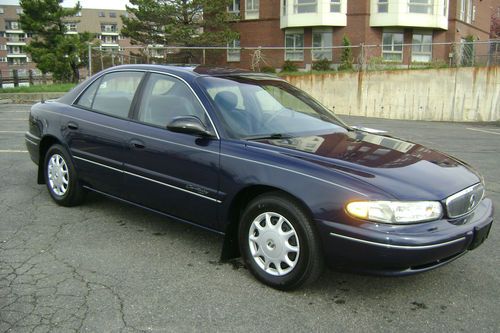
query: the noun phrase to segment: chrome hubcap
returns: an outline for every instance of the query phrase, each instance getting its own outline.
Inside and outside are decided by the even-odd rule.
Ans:
[[[280,214],[272,212],[267,212],[261,214],[255,218],[250,227],[248,239],[251,254],[254,260],[261,269],[270,274],[276,276],[282,276],[291,272],[298,262],[300,250],[299,240],[296,231],[288,220]]]
[[[59,196],[63,196],[68,190],[69,180],[69,174],[67,165],[63,157],[58,154],[53,154],[48,163],[48,173],[49,185],[51,189],[55,194]]]

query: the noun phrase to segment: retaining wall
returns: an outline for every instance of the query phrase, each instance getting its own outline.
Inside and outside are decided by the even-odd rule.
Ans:
[[[314,74],[283,77],[294,85],[308,92],[326,106],[333,109],[339,114],[394,119],[444,121],[500,121],[500,67],[496,67],[412,70],[319,74]]]

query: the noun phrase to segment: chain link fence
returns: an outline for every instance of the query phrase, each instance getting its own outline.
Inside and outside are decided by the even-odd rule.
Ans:
[[[294,48],[276,47],[166,47],[157,46],[143,47],[108,48],[94,47],[89,50],[91,60],[86,74],[91,74],[110,67],[122,64],[198,64],[247,68],[254,71],[278,71],[291,62],[300,70],[310,70],[315,68],[314,64],[320,61],[327,64],[329,69],[374,70],[476,66],[495,66],[500,65],[500,40],[451,43],[372,45],[363,44],[348,46],[316,47],[298,47]]]
[[[297,47],[293,48],[279,47],[172,47],[154,46],[142,47],[138,46],[124,47],[89,47],[87,54],[81,60],[85,65],[81,70],[81,79],[85,78],[104,69],[123,64],[200,64],[216,66],[245,68],[258,72],[300,71],[321,70],[342,70],[367,71],[397,69],[435,68],[484,66],[500,66],[500,38],[495,40],[451,43],[371,45],[365,44],[346,46],[318,47]],[[4,63],[0,70],[0,87],[52,83],[51,73],[44,75],[35,68],[35,63],[27,63],[12,66]]]

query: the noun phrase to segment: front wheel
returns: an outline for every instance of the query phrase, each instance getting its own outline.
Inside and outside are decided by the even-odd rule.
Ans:
[[[84,191],[79,183],[74,166],[66,150],[63,146],[56,144],[49,148],[45,156],[44,171],[45,180],[49,193],[54,201],[58,204],[64,206],[74,206],[79,204],[83,199]]]
[[[318,278],[323,268],[323,259],[321,253],[320,243],[309,217],[299,205],[293,199],[279,193],[272,193],[259,196],[249,203],[242,216],[239,228],[239,242],[242,255],[247,266],[256,278],[262,282],[274,288],[282,290],[292,290],[312,282]]]

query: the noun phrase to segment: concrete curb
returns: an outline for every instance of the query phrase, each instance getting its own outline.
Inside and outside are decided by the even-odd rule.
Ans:
[[[0,104],[32,104],[42,101],[40,100],[56,99],[62,97],[67,92],[45,92],[41,93],[0,93]]]

